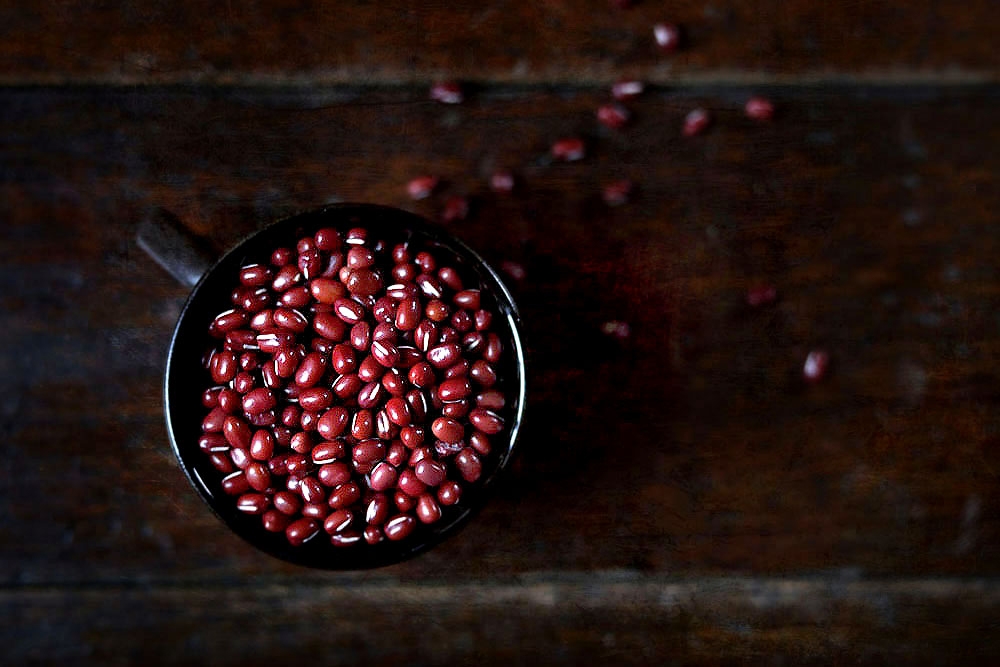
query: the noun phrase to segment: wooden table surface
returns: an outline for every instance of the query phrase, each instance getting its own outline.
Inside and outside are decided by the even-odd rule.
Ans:
[[[6,3],[0,14],[0,300],[4,321],[0,373],[0,663],[15,664],[286,664],[304,659],[339,664],[716,664],[720,662],[909,664],[988,663],[1000,660],[1000,184],[1000,53],[994,45],[1000,9],[992,0],[937,4],[928,0],[644,2],[624,11],[607,2],[447,3],[195,2]],[[135,244],[136,224],[150,209],[166,206],[219,251],[282,214],[333,201],[377,201],[436,217],[449,194],[469,196],[473,213],[450,228],[494,263],[516,262],[525,276],[512,282],[525,319],[530,358],[530,406],[521,455],[491,504],[460,534],[412,561],[360,574],[304,570],[257,552],[224,529],[191,488],[172,457],[163,421],[161,383],[168,341],[187,292]],[[609,130],[594,119],[613,81],[628,75],[649,82],[626,129]],[[688,48],[674,55],[657,53],[650,28],[657,19],[686,27]],[[548,146],[567,134],[585,138],[588,157],[574,164],[553,163]],[[426,99],[429,85],[442,77],[465,81],[467,101],[445,106]],[[447,186],[428,201],[409,201],[404,184],[422,173],[440,175]],[[802,381],[803,360],[813,348],[830,351],[830,375],[814,386]],[[601,186],[620,177],[637,182],[635,200],[617,208],[603,204]],[[767,94],[778,106],[773,122],[753,122],[741,110],[751,94]],[[682,118],[694,107],[708,108],[715,122],[705,136],[683,137]],[[487,178],[498,167],[513,170],[519,185],[509,196],[490,192]],[[753,309],[744,297],[758,283],[776,287],[778,302]],[[607,335],[608,322],[627,323],[629,336]]]

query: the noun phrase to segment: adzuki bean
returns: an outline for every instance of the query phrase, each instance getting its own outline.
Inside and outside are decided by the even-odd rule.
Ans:
[[[491,441],[505,433],[508,401],[500,372],[505,347],[493,324],[501,321],[493,297],[438,248],[411,240],[391,245],[358,227],[345,231],[327,227],[245,264],[234,277],[232,293],[206,329],[215,347],[206,358],[206,386],[199,399],[205,410],[198,446],[218,476],[215,482],[240,512],[259,518],[263,531],[283,534],[291,545],[299,546],[320,537],[334,546],[347,548],[413,539],[452,511],[467,487],[481,479],[491,464]],[[583,158],[584,143],[572,137],[552,145],[554,158],[571,161]],[[439,183],[433,176],[413,179],[406,189],[414,199],[430,195]],[[625,108],[613,103],[602,109],[598,118],[614,128],[628,119]],[[491,181],[495,191],[510,191],[514,181],[509,172],[497,172]],[[616,98],[641,93],[641,84],[619,84]],[[455,201],[446,218],[464,218],[467,201]],[[438,87],[441,101],[456,90],[447,85]]]

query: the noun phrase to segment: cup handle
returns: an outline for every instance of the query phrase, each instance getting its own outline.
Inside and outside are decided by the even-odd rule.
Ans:
[[[139,223],[136,237],[137,245],[146,252],[163,268],[182,284],[188,287],[194,287],[205,273],[210,269],[216,259],[215,255],[201,238],[195,235],[181,223],[177,217],[163,208],[156,208],[148,213]]]

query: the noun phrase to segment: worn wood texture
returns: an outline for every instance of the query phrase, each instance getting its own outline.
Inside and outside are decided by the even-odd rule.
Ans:
[[[333,3],[316,0],[297,1],[227,2],[141,0],[124,4],[69,1],[51,3],[11,2],[0,8],[0,83],[270,82],[295,80],[313,82],[424,82],[435,77],[450,76],[477,81],[597,83],[612,80],[626,73],[665,83],[690,80],[882,79],[996,80],[1000,65],[993,34],[1000,12],[994,0],[941,3],[928,0],[880,0],[848,3],[789,0],[642,2],[623,12],[607,0],[531,2],[411,3],[407,2]],[[656,21],[672,21],[686,26],[689,48],[678,55],[659,55],[650,28]]]
[[[996,586],[975,581],[902,581],[889,584],[801,579],[776,582],[726,577],[700,582],[621,576],[506,580],[452,585],[400,583],[359,585],[348,579],[322,584],[306,581],[221,586],[136,589],[31,590],[14,594],[0,590],[0,605],[12,613],[0,630],[9,662],[113,665],[154,664],[270,665],[305,656],[325,664],[449,664],[582,665],[612,661],[616,664],[777,664],[988,664],[1000,658],[994,622],[1000,603]],[[111,608],[116,613],[93,613]]]

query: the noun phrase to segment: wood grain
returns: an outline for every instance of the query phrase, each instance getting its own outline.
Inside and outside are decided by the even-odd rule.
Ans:
[[[724,577],[705,582],[619,575],[536,579],[531,578],[459,584],[393,582],[389,585],[365,583],[348,578],[326,583],[302,580],[234,586],[31,590],[14,594],[0,591],[0,607],[10,611],[9,621],[0,627],[8,664],[159,664],[268,665],[304,655],[334,664],[539,664],[573,665],[612,661],[617,664],[644,665],[669,657],[672,663],[707,665],[733,662],[816,664],[964,664],[997,661],[1000,651],[993,625],[1000,603],[997,587],[977,581],[901,581],[895,584],[801,579],[774,581]]]
[[[996,81],[1000,63],[994,44],[994,29],[1000,16],[993,0],[941,3],[924,0],[878,0],[867,2],[827,3],[798,0],[640,2],[625,12],[605,0],[532,2],[372,3],[271,0],[259,2],[229,2],[140,0],[126,4],[72,1],[53,3],[12,2],[0,9],[0,82],[10,84],[63,83],[345,83],[422,83],[444,76],[480,82],[604,84],[628,73],[661,83],[836,80],[923,81]],[[652,36],[653,23],[668,20],[686,26],[689,48],[676,55],[658,54]]]
[[[782,112],[774,124],[754,125],[738,111],[749,90],[654,91],[633,104],[637,122],[621,133],[600,128],[592,114],[604,96],[591,92],[502,89],[456,109],[423,102],[423,90],[322,88],[200,90],[170,87],[129,90],[35,89],[1,91],[0,197],[8,214],[0,230],[0,303],[5,313],[5,349],[0,355],[0,422],[6,464],[0,470],[0,580],[8,586],[231,581],[251,575],[308,575],[261,555],[222,531],[171,460],[160,408],[160,384],[168,339],[186,292],[134,245],[135,224],[148,206],[166,205],[219,248],[283,213],[337,199],[392,203],[434,216],[450,192],[474,197],[474,214],[454,230],[493,261],[516,260],[528,274],[517,286],[531,355],[529,423],[520,464],[490,507],[459,535],[419,559],[369,576],[375,580],[414,580],[446,571],[457,581],[540,572],[619,570],[692,576],[856,571],[864,576],[996,576],[1000,527],[997,364],[1000,342],[995,211],[1000,208],[998,98],[994,89],[770,89]],[[547,145],[567,132],[586,136],[590,156],[579,164],[552,164]],[[833,366],[829,381],[810,388],[798,379],[805,354],[818,345],[831,350]],[[613,210],[599,202],[600,183],[624,175],[640,183],[637,201]],[[417,204],[405,200],[404,183],[421,172],[442,175],[449,185],[438,197]],[[680,119],[695,104],[713,109],[716,124],[706,137],[682,139]],[[782,296],[776,305],[756,311],[743,304],[746,288],[760,281],[774,283]],[[516,170],[520,190],[506,197],[489,193],[485,180],[496,165]],[[620,342],[601,333],[608,320],[629,322],[633,334]]]

